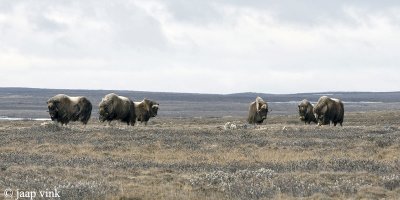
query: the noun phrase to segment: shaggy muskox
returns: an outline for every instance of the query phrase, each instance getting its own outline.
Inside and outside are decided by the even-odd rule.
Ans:
[[[255,101],[250,104],[248,117],[247,121],[251,124],[262,124],[265,119],[267,118],[268,110],[268,105],[261,97],[257,97]]]
[[[102,100],[99,105],[99,119],[101,122],[108,121],[109,125],[113,120],[119,120],[122,122],[126,122],[128,126],[129,125],[130,125],[134,126],[136,119],[135,108],[134,104],[129,98],[121,96],[119,96],[113,93],[110,93],[105,96]]]
[[[154,101],[149,100],[145,98],[140,102],[134,102],[135,106],[135,109],[137,120],[142,123],[144,122],[146,126],[147,124],[147,123],[151,117],[156,117],[158,112],[159,104]]]
[[[344,106],[341,100],[337,99],[330,98],[326,96],[324,96],[320,97],[320,98],[315,106],[313,111],[317,120],[318,120],[318,125],[329,125],[331,122],[336,126],[338,122],[342,127],[342,125],[344,117]]]
[[[64,94],[59,94],[47,100],[47,105],[49,110],[49,114],[52,121],[56,121],[61,123],[62,125],[66,125],[71,121],[80,121],[86,125],[89,120],[91,116],[92,106],[91,102],[85,97],[70,97]]]
[[[304,99],[298,105],[298,110],[300,118],[300,120],[304,122],[306,125],[306,123],[310,124],[312,122],[318,123],[314,115],[313,110],[313,106],[308,100]]]

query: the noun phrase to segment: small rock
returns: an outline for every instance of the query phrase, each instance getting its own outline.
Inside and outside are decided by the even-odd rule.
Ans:
[[[231,122],[227,122],[224,126],[224,130],[233,130],[237,129],[237,125],[236,124]]]

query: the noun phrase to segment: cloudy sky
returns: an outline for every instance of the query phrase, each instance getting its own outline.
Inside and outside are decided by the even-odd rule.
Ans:
[[[253,92],[274,93],[288,93],[334,91],[400,91],[400,2],[387,0],[378,1],[366,0],[323,0],[319,1],[305,0],[252,0],[112,0],[59,1],[47,0],[30,1],[10,0],[0,0],[0,87],[24,87],[86,89],[111,89],[172,92],[221,93]]]

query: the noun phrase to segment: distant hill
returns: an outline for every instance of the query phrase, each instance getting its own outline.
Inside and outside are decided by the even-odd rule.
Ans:
[[[136,100],[140,100],[144,98],[155,99],[159,99],[165,101],[193,101],[197,102],[206,101],[224,101],[247,102],[254,99],[259,96],[270,102],[278,102],[299,101],[303,99],[307,99],[311,101],[317,101],[320,96],[326,95],[344,100],[342,101],[357,102],[363,101],[366,102],[400,102],[400,92],[328,92],[308,93],[286,94],[277,94],[255,93],[250,92],[244,93],[224,94],[210,94],[188,93],[157,92],[136,91],[118,90],[88,90],[66,89],[49,89],[27,88],[0,88],[0,95],[10,94],[11,95],[36,95],[41,94],[48,97],[54,96],[56,94],[63,93],[71,95],[78,95],[98,97],[113,92],[124,96],[128,96]]]
[[[319,97],[324,95],[341,99],[348,102],[400,102],[400,92],[320,92],[316,93],[307,93],[285,94],[275,94],[253,93],[244,93],[230,94],[226,96],[240,99],[244,99],[252,97],[259,96],[264,98],[271,102],[280,102],[295,101],[299,101],[303,99],[307,99],[314,102],[318,101]]]
[[[186,93],[153,92],[137,91],[115,90],[82,90],[23,88],[0,88],[0,116],[15,117],[48,117],[46,102],[49,98],[57,94],[63,93],[72,96],[87,96],[94,106],[93,112],[93,116],[97,117],[97,106],[103,97],[107,94],[113,92],[119,95],[126,96],[136,101],[140,101],[144,98],[155,100],[160,103],[160,116],[177,117],[210,117],[233,116],[246,116],[249,103],[253,101],[258,96],[269,102],[271,109],[273,110],[272,115],[297,114],[297,103],[303,99],[307,99],[312,102],[316,102],[320,96],[325,95],[341,99],[346,103],[345,107],[347,111],[388,110],[400,108],[400,92],[328,92],[288,94],[241,93],[231,94],[208,94]],[[383,106],[375,103],[379,102],[383,103]]]

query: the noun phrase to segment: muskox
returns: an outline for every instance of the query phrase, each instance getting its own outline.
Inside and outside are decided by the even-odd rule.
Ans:
[[[304,122],[306,125],[306,123],[310,124],[312,122],[317,123],[317,121],[314,115],[313,110],[313,106],[308,100],[304,99],[298,105],[298,110],[300,118],[300,120]]]
[[[71,121],[79,121],[86,125],[91,117],[92,105],[90,101],[85,97],[70,97],[64,94],[59,94],[47,100],[47,105],[49,110],[49,114],[52,121],[60,122],[62,125],[66,125]]]
[[[337,99],[330,98],[326,96],[325,96],[320,97],[320,98],[315,106],[313,111],[317,120],[318,120],[318,125],[328,125],[332,122],[334,126],[336,126],[338,122],[342,127],[342,125],[344,117],[344,106],[341,100]]]
[[[123,122],[127,123],[127,125],[132,125],[133,127],[136,121],[135,107],[133,101],[126,97],[115,95],[117,94],[111,93],[105,96],[102,100],[99,105],[99,119],[101,122],[108,121],[108,125],[109,124],[114,120],[119,120]]]
[[[251,124],[262,124],[265,119],[267,118],[268,110],[268,105],[261,97],[257,97],[255,101],[250,104],[248,117],[247,121]]]
[[[147,125],[147,123],[151,117],[156,117],[158,112],[159,104],[154,101],[149,100],[145,98],[140,102],[134,102],[137,121],[143,122]]]

